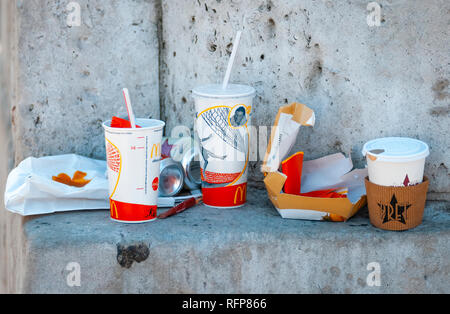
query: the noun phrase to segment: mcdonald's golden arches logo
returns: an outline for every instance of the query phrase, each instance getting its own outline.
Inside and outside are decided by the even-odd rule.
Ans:
[[[241,203],[245,201],[246,193],[246,187],[241,186],[239,187],[238,187],[235,194],[234,203],[235,205],[238,204],[239,198],[240,195],[240,201]]]
[[[115,219],[118,219],[118,212],[117,207],[114,201],[112,200],[110,200],[110,207],[111,213],[111,217]]]
[[[159,157],[159,155],[161,151],[161,144],[154,144],[151,151],[151,157],[152,159],[155,158]]]

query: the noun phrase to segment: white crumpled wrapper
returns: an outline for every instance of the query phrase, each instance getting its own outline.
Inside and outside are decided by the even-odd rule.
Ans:
[[[6,186],[5,195],[5,206],[7,210],[24,216],[44,214],[66,211],[101,209],[109,209],[108,180],[106,176],[106,162],[101,160],[96,160],[72,154],[73,155],[65,155],[36,158],[31,157],[25,160],[15,169],[9,174]],[[93,180],[83,188],[78,188],[59,183],[52,180],[52,176],[57,176],[61,173],[66,173],[71,177],[77,171],[81,171],[87,173],[86,180]]]
[[[366,194],[364,179],[368,176],[368,169],[356,169],[352,170],[354,166],[351,157],[346,157],[341,152],[314,160],[304,162],[303,167],[301,193],[306,193],[323,190],[345,188],[348,192],[347,197],[352,203],[356,203],[362,196]]]

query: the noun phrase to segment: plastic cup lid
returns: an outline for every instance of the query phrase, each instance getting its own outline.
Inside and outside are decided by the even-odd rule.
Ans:
[[[198,87],[193,89],[193,95],[198,97],[217,98],[233,98],[252,97],[256,95],[256,91],[253,87],[245,85],[229,84],[226,90],[222,89],[222,85],[218,84],[209,84],[211,85],[206,85]]]
[[[392,138],[382,138],[373,140],[365,144],[362,152],[365,157],[368,154],[377,158],[376,160],[392,162],[402,162],[413,161],[425,158],[430,155],[429,147],[425,142],[410,138],[390,137]]]

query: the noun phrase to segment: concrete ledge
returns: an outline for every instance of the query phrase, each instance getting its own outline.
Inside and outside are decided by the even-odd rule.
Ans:
[[[27,254],[24,292],[35,293],[411,293],[450,293],[450,205],[444,202],[428,202],[424,224],[411,231],[399,233],[380,231],[371,226],[365,209],[356,217],[347,223],[333,223],[287,220],[281,219],[268,200],[265,191],[252,189],[248,206],[235,210],[218,210],[199,206],[170,219],[142,225],[127,225],[114,223],[108,219],[109,211],[76,212],[32,218],[25,223]],[[368,287],[365,280],[370,273],[366,268],[372,261],[381,265],[381,287]],[[66,268],[73,261],[81,266],[81,287],[68,287],[67,278],[70,273]]]

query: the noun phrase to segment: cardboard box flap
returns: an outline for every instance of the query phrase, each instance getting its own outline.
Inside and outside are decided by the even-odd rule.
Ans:
[[[315,116],[314,111],[305,105],[297,103],[295,103],[289,106],[282,107],[281,110],[284,113],[283,108],[287,108],[285,113],[289,113],[293,115],[293,120],[297,122],[303,126],[314,126],[315,122]]]
[[[347,219],[353,216],[359,209],[365,205],[366,201],[365,197],[362,197],[356,204],[352,204],[348,198],[331,199],[329,198],[314,198],[282,193],[282,189],[286,180],[286,176],[278,172],[271,172],[265,178],[264,182],[270,198],[273,203],[278,210],[289,209],[310,210],[339,215]]]
[[[268,145],[261,170],[265,173],[277,171],[282,160],[285,159],[290,152],[295,142],[301,126],[314,126],[315,122],[315,116],[314,111],[303,104],[297,103],[290,104],[292,105],[283,106],[279,109]]]
[[[300,219],[327,220],[334,214],[340,219],[347,220],[357,213],[366,203],[367,199],[365,195],[364,183],[361,179],[365,174],[364,170],[356,170],[352,171],[353,165],[351,158],[347,158],[342,154],[335,154],[312,161],[306,161],[303,166],[302,192],[305,193],[304,189],[312,191],[340,188],[347,189],[347,198],[315,198],[283,193],[283,188],[287,179],[286,175],[279,172],[280,164],[290,153],[296,141],[301,126],[315,126],[315,115],[313,110],[302,104],[294,103],[280,108],[276,118],[261,170],[266,176],[264,181],[270,200],[283,218]]]

